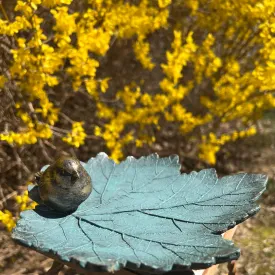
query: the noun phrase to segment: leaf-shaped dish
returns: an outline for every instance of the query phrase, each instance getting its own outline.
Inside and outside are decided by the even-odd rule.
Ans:
[[[48,256],[59,260],[71,266],[75,266],[86,271],[116,271],[123,268],[153,273],[162,273],[174,270],[183,270],[187,267],[194,269],[206,268],[214,264],[228,261],[239,258],[240,250],[230,241],[222,238],[220,234],[258,212],[259,207],[255,202],[265,189],[267,180],[266,175],[242,173],[218,179],[214,169],[208,169],[188,174],[181,174],[179,161],[176,155],[164,158],[160,158],[155,154],[137,159],[131,156],[119,164],[115,164],[105,153],[100,153],[83,165],[91,176],[93,185],[93,190],[89,198],[81,204],[75,212],[67,216],[63,216],[43,206],[39,206],[35,209],[22,212],[21,217],[12,233],[12,238],[20,243]]]

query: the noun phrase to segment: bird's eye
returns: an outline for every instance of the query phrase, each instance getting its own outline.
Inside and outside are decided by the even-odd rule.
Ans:
[[[62,171],[62,176],[70,176],[72,174],[68,172],[69,171],[63,170]]]
[[[38,182],[39,182],[42,175],[42,173],[41,172],[37,172],[34,177],[35,177],[35,181]]]
[[[66,175],[66,171],[63,169],[58,169],[58,172],[61,176],[65,176]]]

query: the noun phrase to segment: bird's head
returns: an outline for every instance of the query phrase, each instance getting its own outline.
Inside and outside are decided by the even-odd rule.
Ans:
[[[78,179],[80,178],[81,164],[79,160],[73,157],[62,156],[56,160],[55,164],[54,164],[58,174],[63,177],[71,177],[72,183],[73,183]]]

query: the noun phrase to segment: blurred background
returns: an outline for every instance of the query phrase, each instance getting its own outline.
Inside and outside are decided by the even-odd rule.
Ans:
[[[34,181],[34,173],[40,170],[42,166],[50,163],[59,155],[74,155],[84,162],[103,150],[118,163],[129,155],[137,157],[156,152],[161,156],[178,154],[182,163],[182,172],[214,167],[220,176],[241,172],[263,173],[269,176],[268,188],[261,198],[262,209],[256,216],[239,225],[234,238],[234,243],[242,249],[242,254],[236,265],[237,274],[275,274],[275,157],[275,90],[275,1],[238,0],[174,0],[138,0],[134,1],[110,0],[1,0],[0,5],[0,216],[0,274],[44,274],[51,264],[51,260],[39,254],[14,244],[10,237],[10,232],[15,225],[21,211],[34,208],[35,204],[28,198],[27,185]],[[220,265],[219,274],[228,274],[226,265]],[[76,274],[68,270],[62,274]]]

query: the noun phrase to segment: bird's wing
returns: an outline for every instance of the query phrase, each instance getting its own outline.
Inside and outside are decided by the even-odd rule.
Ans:
[[[49,195],[51,192],[53,188],[53,185],[56,185],[56,176],[55,169],[52,169],[52,167],[48,167],[43,173],[41,177],[38,185],[39,189],[40,196],[43,201],[48,200]]]

